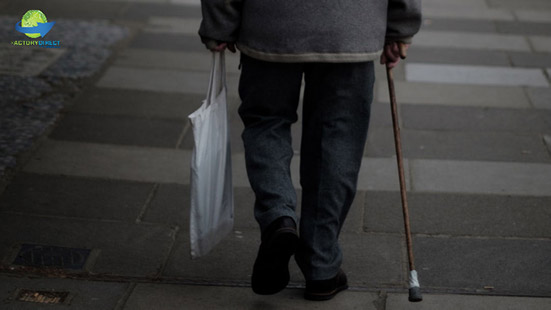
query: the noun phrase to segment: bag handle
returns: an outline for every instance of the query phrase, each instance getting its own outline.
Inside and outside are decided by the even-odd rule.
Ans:
[[[219,95],[226,86],[225,58],[224,51],[219,52],[212,52],[212,61],[210,77],[206,100],[208,105]]]

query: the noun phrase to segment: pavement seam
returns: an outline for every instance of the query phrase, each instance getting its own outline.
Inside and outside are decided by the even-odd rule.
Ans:
[[[189,122],[186,122],[180,135],[175,146],[175,149],[180,149],[184,141],[185,137],[188,132],[190,127],[191,127]]]
[[[386,308],[388,296],[387,292],[385,290],[381,290],[378,294],[378,296],[377,300],[373,301],[373,303],[377,310],[386,310]]]
[[[173,234],[171,235],[172,241],[172,243],[168,252],[162,263],[156,276],[156,278],[162,278],[163,273],[164,274],[170,260],[174,253],[177,246],[176,247],[176,242],[177,242],[180,230],[180,226],[175,226],[171,229],[173,229]]]
[[[141,209],[135,222],[137,223],[141,223],[142,222],[146,212],[152,201],[155,197],[159,188],[159,183],[155,183],[151,189]]]
[[[113,310],[123,310],[127,302],[132,295],[134,291],[137,286],[137,283],[133,282],[131,282],[117,303],[117,304]]]

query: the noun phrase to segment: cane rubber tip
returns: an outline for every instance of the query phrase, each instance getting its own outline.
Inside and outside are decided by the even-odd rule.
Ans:
[[[413,287],[409,289],[409,296],[408,300],[411,302],[418,302],[422,301],[422,296],[421,292],[420,287]]]

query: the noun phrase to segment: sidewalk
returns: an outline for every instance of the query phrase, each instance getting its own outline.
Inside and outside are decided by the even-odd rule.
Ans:
[[[38,290],[49,301],[59,297],[57,305],[46,305],[52,309],[387,309],[551,309],[551,27],[551,3],[541,0],[423,0],[425,22],[408,55],[408,60],[395,70],[416,264],[425,301],[413,305],[407,301],[407,262],[386,81],[382,65],[377,68],[376,95],[357,195],[341,236],[345,269],[352,287],[329,302],[318,303],[302,300],[303,277],[292,259],[290,288],[274,296],[257,296],[249,289],[252,266],[260,240],[252,212],[254,198],[246,176],[240,132],[242,128],[237,112],[238,55],[227,53],[228,89],[232,142],[236,221],[234,231],[207,257],[191,261],[189,253],[189,167],[193,136],[186,116],[199,107],[205,94],[211,58],[196,35],[201,14],[198,0],[118,0],[68,1],[13,0],[0,2],[0,115],[0,309],[43,309],[43,304],[20,300]],[[9,41],[26,39],[12,27],[28,9],[40,9],[56,24],[44,39],[62,41],[61,49],[13,47]],[[296,155],[292,165],[294,182],[300,198],[298,177],[300,126],[292,128]]]

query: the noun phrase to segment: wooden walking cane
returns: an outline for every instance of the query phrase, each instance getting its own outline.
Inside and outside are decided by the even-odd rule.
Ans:
[[[401,146],[399,122],[396,99],[393,79],[392,68],[389,67],[387,62],[386,66],[387,78],[391,108],[393,125],[394,137],[397,159],[401,197],[407,248],[409,267],[409,302],[417,302],[422,301],[422,297],[418,280],[417,273],[415,269],[410,226],[408,204],[407,205],[406,187]],[[404,45],[400,43],[398,43],[401,58],[406,59],[406,49]]]

